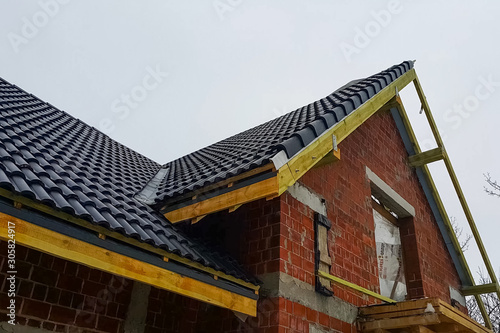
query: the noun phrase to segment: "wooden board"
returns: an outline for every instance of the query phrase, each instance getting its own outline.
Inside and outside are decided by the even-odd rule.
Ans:
[[[440,160],[444,159],[446,155],[444,148],[440,147],[438,147],[433,149],[423,152],[417,154],[409,157],[410,166],[415,167],[421,166],[427,164]]]
[[[401,302],[394,305],[380,305],[364,307],[360,308],[360,326],[363,332],[374,332],[381,329],[386,330],[404,329],[409,331],[426,333],[433,332],[447,332],[452,327],[453,331],[462,332],[478,332],[491,333],[491,331],[473,320],[472,319],[449,304],[437,298],[427,298],[423,299]]]
[[[247,186],[242,188],[213,197],[166,213],[164,215],[170,222],[175,223],[195,218],[199,216],[205,215],[232,208],[232,207],[246,203],[263,198],[278,196],[278,182],[276,176]]]

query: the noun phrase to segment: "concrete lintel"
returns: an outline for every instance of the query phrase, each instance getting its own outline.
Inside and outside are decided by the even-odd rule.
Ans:
[[[148,308],[150,289],[151,291],[151,286],[137,281],[135,281],[133,285],[130,301],[128,309],[127,316],[124,322],[124,333],[143,333],[145,330],[145,326]]]
[[[327,215],[326,209],[326,205],[323,200],[318,194],[314,193],[306,187],[298,182],[287,189],[288,193],[294,198],[303,204],[307,206],[313,210],[325,216]]]
[[[403,198],[386,183],[379,177],[374,173],[367,167],[366,168],[367,176],[371,183],[372,191],[374,195],[382,200],[384,204],[394,211],[399,217],[406,217],[415,216],[415,208]]]
[[[262,295],[269,297],[281,297],[303,305],[317,311],[347,323],[351,324],[355,322],[358,314],[358,308],[351,304],[336,297],[326,297],[316,292],[314,286],[302,281],[282,272],[276,272],[261,275],[257,277],[263,282],[262,291]]]

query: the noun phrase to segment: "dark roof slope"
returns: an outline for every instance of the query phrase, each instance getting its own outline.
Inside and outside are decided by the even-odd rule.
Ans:
[[[113,140],[96,129],[40,100],[34,96],[5,81],[0,78],[0,187],[4,188],[109,229],[150,244],[246,281],[255,281],[243,272],[231,258],[224,257],[185,237],[161,215],[132,197],[156,174],[160,167],[157,163]]]
[[[156,198],[153,194],[154,201],[158,203],[166,199],[192,191],[242,173],[259,166],[269,163],[271,158],[281,150],[285,151],[289,159],[290,158],[329,128],[344,118],[397,78],[413,67],[413,61],[407,61],[364,79],[353,81],[324,98],[280,117],[180,158],[164,165],[159,173],[161,180],[155,179]]]

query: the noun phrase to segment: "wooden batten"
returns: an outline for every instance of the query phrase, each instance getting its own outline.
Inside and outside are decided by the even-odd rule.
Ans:
[[[200,217],[209,214],[228,209],[232,209],[236,206],[241,205],[256,200],[273,196],[277,196],[278,192],[278,183],[276,177],[272,177],[267,179],[218,195],[169,212],[164,213],[165,216],[170,222],[175,223]]]
[[[174,272],[108,250],[58,233],[27,222],[0,212],[0,239],[6,239],[8,222],[14,222],[16,226],[16,243],[30,248],[113,274],[121,276],[198,300],[252,316],[256,315],[257,301]]]
[[[383,301],[387,303],[394,304],[396,303],[396,301],[367,289],[355,284],[342,279],[331,275],[322,271],[318,271],[317,274],[320,277],[328,280],[338,285],[349,288],[356,291],[372,297]]]
[[[410,166],[414,167],[418,167],[427,164],[440,160],[444,159],[446,155],[444,148],[440,147],[433,149],[423,152],[417,154],[409,157],[409,162]]]
[[[475,295],[491,293],[498,292],[500,291],[500,287],[498,283],[490,283],[488,284],[479,285],[473,286],[464,287],[460,290],[464,296],[468,296]]]

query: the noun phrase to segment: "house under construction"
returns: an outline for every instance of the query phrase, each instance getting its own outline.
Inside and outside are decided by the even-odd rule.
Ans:
[[[90,126],[0,78],[0,278],[0,332],[149,332],[260,332],[271,333],[314,332],[491,332],[491,324],[479,294],[495,292],[500,295],[500,289],[411,61],[407,61],[369,77],[352,81],[324,98],[292,112],[163,165],[149,159],[114,140]],[[493,283],[476,286],[427,165],[438,161],[446,166]],[[425,152],[420,149],[398,92],[413,84],[438,147]],[[479,324],[466,315],[465,296],[476,296],[486,326]]]

